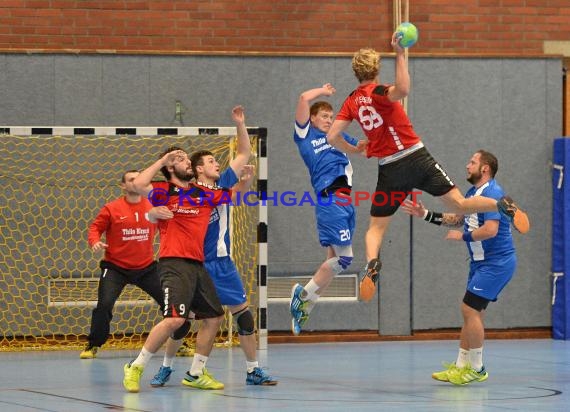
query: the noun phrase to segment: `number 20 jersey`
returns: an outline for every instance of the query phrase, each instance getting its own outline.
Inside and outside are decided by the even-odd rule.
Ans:
[[[360,125],[368,139],[367,157],[386,157],[413,146],[421,140],[414,130],[411,123],[400,102],[393,102],[386,96],[389,86],[373,83],[360,86],[347,97],[335,119],[349,121],[356,120]]]

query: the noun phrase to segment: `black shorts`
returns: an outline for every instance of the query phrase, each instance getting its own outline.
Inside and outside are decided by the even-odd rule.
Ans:
[[[159,271],[164,297],[164,317],[179,317],[188,318],[191,311],[195,313],[197,319],[213,318],[223,315],[224,311],[216,293],[215,287],[208,273],[201,262],[190,259],[182,258],[168,257],[159,259]]]
[[[404,198],[415,189],[424,191],[436,197],[444,195],[456,187],[442,167],[438,164],[425,147],[423,147],[403,158],[388,164],[378,166],[378,180],[370,212],[371,216],[376,217],[391,216],[396,212]]]
[[[98,302],[108,302],[111,298],[113,306],[127,284],[131,284],[137,286],[148,294],[158,303],[161,308],[163,307],[163,293],[159,276],[157,262],[153,261],[149,266],[141,269],[126,269],[107,261],[103,260],[99,263],[102,271],[99,284],[98,298]]]

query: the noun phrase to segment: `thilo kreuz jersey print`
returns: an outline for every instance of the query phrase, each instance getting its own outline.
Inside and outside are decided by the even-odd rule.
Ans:
[[[91,248],[105,234],[105,241],[109,246],[105,250],[104,260],[126,269],[141,269],[151,264],[153,260],[153,242],[155,234],[156,225],[149,221],[148,212],[153,206],[144,196],[139,203],[130,203],[123,197],[105,205],[98,214],[89,228],[88,241]]]
[[[294,139],[303,160],[309,171],[313,188],[317,194],[328,187],[340,176],[347,175],[348,185],[352,186],[352,166],[346,154],[336,149],[328,144],[325,133],[311,126],[310,121],[303,125],[299,125],[295,121]],[[358,140],[346,134],[343,134],[343,138],[350,144],[356,146]]]

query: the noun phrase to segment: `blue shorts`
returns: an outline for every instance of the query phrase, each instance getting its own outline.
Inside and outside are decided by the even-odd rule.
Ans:
[[[517,259],[515,253],[507,256],[484,261],[472,261],[470,265],[470,271],[467,283],[467,290],[476,295],[494,302],[502,290],[511,279],[516,269]]]
[[[243,285],[241,278],[234,263],[229,256],[221,257],[205,262],[204,265],[206,269],[209,273],[213,282],[219,299],[221,304],[230,306],[239,305],[247,301],[247,297]]]
[[[346,198],[340,198],[333,194],[331,196],[321,198],[315,207],[317,226],[317,230],[321,246],[326,247],[333,245],[346,246],[352,244],[352,239],[355,228],[355,209],[352,204],[346,205],[337,205],[337,200],[343,204],[347,203]]]

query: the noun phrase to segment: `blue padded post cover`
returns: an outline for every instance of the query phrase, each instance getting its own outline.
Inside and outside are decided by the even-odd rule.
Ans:
[[[570,247],[570,185],[568,181],[570,173],[567,167],[570,163],[570,138],[559,137],[554,140],[553,155],[553,168],[552,173],[553,195],[552,240],[552,267],[553,279],[552,302],[552,318],[553,338],[558,339],[570,339],[570,258],[566,252]]]

